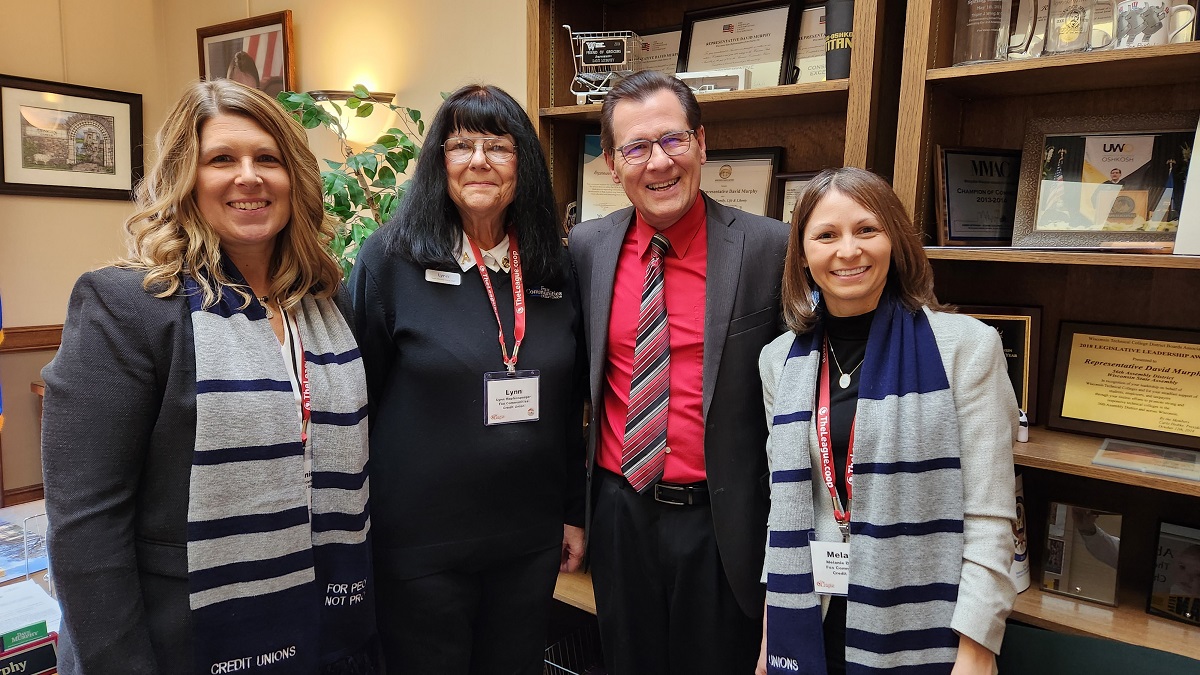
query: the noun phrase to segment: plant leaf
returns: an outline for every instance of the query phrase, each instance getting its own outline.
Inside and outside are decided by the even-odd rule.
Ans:
[[[360,84],[354,84],[353,91],[355,96],[361,99],[368,99],[371,95],[368,89],[364,85]]]
[[[374,106],[370,103],[364,103],[359,106],[356,112],[356,117],[367,117],[371,115],[373,111]]]

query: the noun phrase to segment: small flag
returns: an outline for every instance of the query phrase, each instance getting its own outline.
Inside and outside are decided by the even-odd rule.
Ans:
[[[646,42],[642,42],[641,47],[642,51],[650,51],[650,43]]]
[[[731,24],[724,24],[722,27],[722,32],[734,33],[734,24],[730,23]]]

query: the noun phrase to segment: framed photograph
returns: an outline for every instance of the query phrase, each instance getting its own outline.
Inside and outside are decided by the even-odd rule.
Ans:
[[[775,199],[777,205],[772,215],[783,222],[791,224],[793,212],[798,203],[801,194],[811,179],[817,175],[816,171],[804,172],[782,173],[776,175],[776,184],[774,189]]]
[[[580,162],[578,172],[578,184],[576,223],[606,216],[613,212],[631,205],[622,185],[614,182],[601,149],[601,135],[597,132],[583,134],[581,141]]]
[[[1036,423],[1037,381],[1041,309],[1036,307],[973,306],[959,306],[959,312],[976,318],[995,329],[1000,336],[1010,377],[1019,407],[1026,412],[1030,424]]]
[[[273,98],[281,91],[294,91],[297,82],[293,46],[291,11],[278,12],[197,29],[200,78],[205,79],[230,78],[261,90]]]
[[[707,159],[701,170],[701,189],[717,202],[757,215],[770,216],[774,211],[773,191],[777,169],[782,163],[783,147],[764,147],[732,150],[706,150]]]
[[[1048,424],[1051,428],[1162,445],[1200,450],[1200,366],[1200,332],[1152,328],[1065,322],[1061,324]]]
[[[1009,246],[1012,242],[1013,224],[1016,209],[1021,152],[1015,150],[965,148],[946,148],[937,146],[936,184],[938,191],[935,207],[938,228],[937,241],[939,246],[979,246],[996,245]]]
[[[654,29],[643,33],[639,33],[640,43],[638,54],[638,70],[652,70],[673,76],[676,72],[681,34],[681,26],[673,26],[668,28]]]
[[[4,75],[0,75],[0,163],[2,167],[1,194],[129,200],[133,188],[143,173],[142,96],[138,94]]]
[[[1121,514],[1052,501],[1048,509],[1045,547],[1042,572],[1042,590],[1113,606],[1117,606],[1117,573],[1123,518]]]
[[[1200,529],[1160,521],[1154,571],[1147,609],[1148,613],[1200,627]]]
[[[1067,118],[1035,118],[1027,124],[1012,242],[1015,247],[1085,248],[1102,247],[1162,249],[1174,241],[1196,127],[1196,111]]]
[[[676,72],[705,71],[744,67],[752,71],[750,88],[760,88],[790,83],[793,73],[800,13],[797,0],[756,0],[735,5],[685,12]]]

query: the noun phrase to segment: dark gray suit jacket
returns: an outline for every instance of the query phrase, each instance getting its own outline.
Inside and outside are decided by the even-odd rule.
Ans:
[[[765,448],[767,433],[757,361],[761,349],[781,332],[780,291],[788,227],[781,222],[720,205],[706,196],[707,262],[703,381],[704,450],[715,532],[725,572],[742,609],[750,616],[761,616],[765,589],[760,582],[764,552],[768,503],[768,482]],[[578,274],[587,341],[592,409],[588,447],[588,524],[591,518],[591,491],[603,398],[602,394],[613,286],[618,257],[625,234],[634,221],[634,210],[631,206],[602,218],[585,222],[571,229],[569,249]]]

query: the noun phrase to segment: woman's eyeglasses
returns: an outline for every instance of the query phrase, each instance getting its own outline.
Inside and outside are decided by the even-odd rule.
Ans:
[[[451,163],[465,163],[470,161],[477,149],[481,148],[486,158],[491,162],[501,164],[511,161],[516,153],[516,145],[504,138],[492,137],[473,138],[459,137],[452,137],[447,139],[443,145],[445,156]]]

